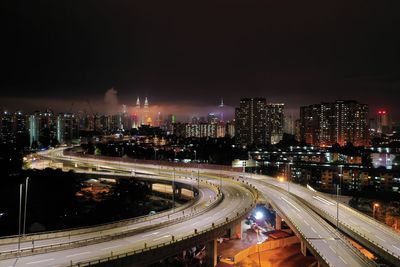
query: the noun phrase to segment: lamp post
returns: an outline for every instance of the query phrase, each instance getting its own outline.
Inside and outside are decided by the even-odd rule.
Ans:
[[[198,173],[197,177],[198,185],[198,190],[200,190],[200,176],[199,171],[199,167],[197,164],[198,169],[197,170],[197,175]]]
[[[175,210],[175,168],[173,168],[173,174],[172,189],[172,196],[173,206],[173,210]]]
[[[18,229],[18,253],[20,252],[21,236],[21,224],[22,202],[22,190],[23,184],[20,184],[19,191],[19,212]]]
[[[376,216],[376,211],[379,207],[379,204],[378,203],[374,203],[373,206],[373,217],[375,220]]]
[[[25,186],[25,195],[24,212],[23,229],[23,236],[25,236],[26,230],[26,225],[27,209],[27,205],[28,191],[29,177],[26,177]]]
[[[194,192],[194,185],[193,187],[194,182],[192,181],[191,182],[191,186],[193,197],[193,199],[195,195]],[[194,172],[192,169],[191,174],[191,180],[193,180],[194,180],[193,173]]]
[[[343,167],[345,166],[341,165],[338,165],[339,171],[338,175],[339,179],[338,184],[339,182],[339,189],[343,188],[342,187]]]
[[[337,192],[336,196],[337,194],[337,200],[336,198],[337,202],[337,221],[336,226],[338,231],[339,229],[339,192],[340,188],[338,184],[337,186]]]

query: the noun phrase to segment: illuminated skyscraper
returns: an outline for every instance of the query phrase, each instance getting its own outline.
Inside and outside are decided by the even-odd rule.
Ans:
[[[388,111],[384,109],[379,109],[377,113],[376,123],[377,129],[377,133],[381,135],[382,134],[391,134],[393,130],[392,128],[392,124],[391,117]]]
[[[136,128],[135,129],[139,128],[142,122],[141,123],[140,108],[140,101],[139,97],[137,97],[136,104],[132,118],[133,122],[132,124],[132,128]]]
[[[221,113],[220,120],[222,122],[224,122],[224,103],[223,98],[221,98],[221,102],[219,106],[220,110],[220,115]]]
[[[365,146],[369,145],[368,125],[368,106],[365,104],[361,104],[355,101],[347,101],[339,100],[333,103],[324,103],[302,107],[300,109],[300,116],[301,124],[300,128],[302,141],[312,145],[325,146],[330,146],[336,143],[343,145],[349,142],[356,146]]]
[[[266,99],[262,98],[245,98],[240,100],[240,106],[235,109],[236,133],[236,143],[241,145],[260,144],[265,144],[266,132]]]
[[[38,145],[39,139],[39,119],[40,119],[37,113],[29,116],[29,131],[30,143],[30,147],[34,147]]]
[[[69,144],[73,141],[71,140],[78,138],[78,125],[77,120],[74,114],[70,113],[60,113],[57,118],[57,141],[61,144]]]
[[[152,121],[150,117],[149,103],[147,97],[145,97],[145,100],[143,110],[143,119],[142,124],[149,125],[153,124],[152,123]]]
[[[12,139],[13,135],[13,115],[11,112],[5,111],[1,114],[0,119],[0,128],[1,126],[0,133],[0,139],[9,141]]]
[[[283,138],[284,116],[284,104],[277,104],[271,103],[266,106],[266,142],[271,144],[275,144],[280,142]]]

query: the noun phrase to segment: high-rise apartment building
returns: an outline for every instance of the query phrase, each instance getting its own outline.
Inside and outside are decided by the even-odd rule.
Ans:
[[[280,142],[283,138],[284,128],[284,104],[279,104],[271,103],[266,106],[266,142],[272,144],[276,144]]]
[[[57,141],[61,144],[66,144],[71,143],[72,140],[78,138],[78,125],[77,120],[75,115],[71,113],[60,113],[57,118]]]
[[[236,136],[236,143],[241,145],[260,144],[265,144],[266,136],[266,98],[245,98],[240,100],[240,104],[238,108],[235,109]]]
[[[236,144],[245,145],[253,144],[260,145],[268,143],[273,144],[279,143],[283,139],[284,125],[284,104],[271,103],[267,104],[266,99],[262,98],[245,98],[240,100],[240,106],[235,111],[235,130]]]
[[[29,116],[29,127],[30,147],[33,147],[38,145],[39,141],[39,133],[40,121],[40,117],[38,113]]]
[[[368,105],[359,103],[355,101],[347,101],[339,100],[332,103],[323,103],[314,105],[306,106],[300,108],[300,128],[301,140],[308,144],[320,146],[330,146],[336,143],[343,145],[347,143],[351,143],[356,146],[365,146],[369,145],[368,130]]]
[[[0,120],[0,140],[11,140],[13,136],[13,115],[11,112],[5,111],[1,113]]]

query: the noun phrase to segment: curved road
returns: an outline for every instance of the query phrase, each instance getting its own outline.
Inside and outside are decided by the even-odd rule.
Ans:
[[[108,255],[130,251],[147,246],[158,244],[171,240],[173,235],[175,239],[193,234],[194,229],[202,230],[209,229],[212,223],[219,224],[238,211],[248,207],[254,200],[250,191],[239,182],[234,182],[230,179],[221,178],[220,174],[238,177],[239,173],[232,172],[208,170],[204,169],[201,174],[201,178],[222,186],[223,200],[217,207],[201,215],[173,225],[168,225],[159,229],[153,229],[127,237],[111,241],[85,246],[85,250],[81,248],[67,249],[56,252],[24,257],[17,260],[17,266],[64,266],[73,263],[107,257]],[[253,184],[258,190],[283,216],[294,229],[308,244],[311,250],[315,251],[328,266],[367,266],[371,264],[357,251],[336,232],[334,228],[326,223],[313,211],[301,202],[293,195],[281,190],[285,185],[273,179],[269,179],[264,176],[255,176],[251,178],[247,177],[244,179]],[[80,164],[105,165],[109,167],[124,171],[134,171],[157,172],[164,174],[172,173],[176,168],[164,166],[161,170],[157,165],[132,164],[89,158],[84,159],[72,156],[64,157],[61,149],[42,153],[46,156],[55,160],[71,161]],[[194,169],[180,168],[177,173],[181,176],[192,177]],[[0,266],[14,266],[16,259],[0,261]]]
[[[145,229],[133,235],[114,240],[85,246],[84,248],[67,248],[63,250],[41,254],[0,261],[0,266],[67,266],[81,262],[110,257],[111,255],[122,254],[130,251],[137,250],[156,245],[162,245],[173,238],[177,240],[194,234],[195,229],[200,232],[211,228],[213,223],[216,225],[226,221],[226,218],[231,218],[235,216],[237,212],[247,210],[254,202],[254,197],[249,190],[238,183],[227,183],[222,190],[223,198],[217,207],[200,214],[198,216],[190,217],[183,221],[172,224],[167,224],[155,229]],[[201,198],[205,200],[212,198],[209,192]],[[110,231],[117,232],[121,229],[110,229]],[[103,233],[96,232],[91,234],[103,235]],[[132,225],[128,227],[137,227],[137,225]],[[41,242],[47,242],[50,240],[44,240]],[[184,181],[187,183],[187,179],[182,179]],[[210,205],[208,203],[203,205]]]

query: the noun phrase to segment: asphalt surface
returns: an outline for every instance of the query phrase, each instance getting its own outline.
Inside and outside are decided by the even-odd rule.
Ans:
[[[62,148],[42,153],[55,160],[71,161],[80,165],[93,165],[100,169],[104,166],[108,168],[123,171],[167,175],[175,171],[176,177],[184,176],[193,178],[198,170],[202,173],[200,179],[207,179],[217,185],[222,185],[223,201],[215,207],[198,216],[189,219],[183,222],[165,226],[157,229],[149,229],[131,236],[74,249],[66,249],[61,251],[0,261],[0,266],[64,266],[81,261],[101,258],[116,254],[143,248],[145,243],[149,246],[166,242],[171,240],[172,236],[176,239],[192,234],[195,228],[199,230],[209,229],[212,223],[219,224],[238,211],[248,207],[253,200],[250,192],[239,182],[217,176],[221,174],[238,177],[240,173],[221,171],[189,169],[152,165],[134,164],[87,158],[71,157],[63,157]],[[287,184],[265,176],[247,174],[243,179],[256,186],[265,199],[269,199],[275,208],[285,215],[285,216],[301,235],[330,266],[364,266],[368,264],[358,251],[354,250],[348,242],[344,241],[334,228],[326,223],[312,210],[297,199],[295,195],[324,210],[331,216],[336,216],[336,205],[332,199],[313,191],[294,184],[289,185],[290,194],[287,190]],[[358,231],[362,231],[386,246],[400,253],[399,236],[394,236],[390,229],[378,223],[364,215],[342,204],[339,213],[339,219],[347,223],[354,223]],[[210,198],[210,192],[202,192],[202,199]],[[122,229],[111,229],[118,233]],[[195,178],[189,181],[196,183]],[[48,240],[42,242],[56,242]],[[214,173],[214,176],[205,174]],[[95,231],[95,235],[101,234]],[[381,231],[386,235],[380,235]]]
[[[0,266],[68,266],[82,261],[95,260],[108,257],[114,255],[142,249],[146,246],[161,245],[172,240],[172,236],[177,240],[183,237],[194,234],[194,228],[198,231],[206,230],[211,228],[213,223],[216,225],[223,222],[228,218],[234,217],[238,211],[242,211],[247,208],[254,202],[254,198],[250,191],[238,183],[227,182],[223,184],[222,193],[224,197],[216,207],[182,222],[164,225],[155,229],[146,229],[127,237],[77,248],[69,248],[59,251],[5,260],[0,261]],[[210,205],[210,201],[215,197],[215,192],[211,190],[203,190],[201,198],[202,206]],[[36,241],[34,246],[55,244],[61,242],[70,242],[69,238],[55,239]],[[104,235],[104,231],[85,234],[85,237]],[[108,230],[108,233],[117,233],[126,229],[113,228]],[[127,227],[134,228],[139,227],[136,223]],[[187,179],[181,179],[181,182],[189,183]],[[32,244],[24,243],[23,247],[28,247]],[[1,248],[5,250],[10,249],[7,245]],[[74,238],[84,238],[81,236],[75,236]],[[192,182],[197,183],[195,180],[188,180]],[[78,163],[83,159],[77,159]],[[158,219],[163,221],[163,218]],[[176,177],[177,180],[181,178]]]

